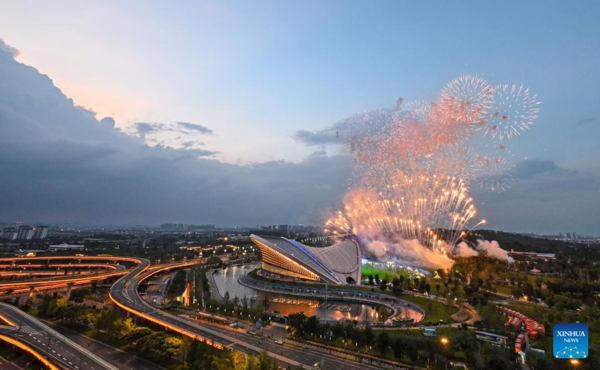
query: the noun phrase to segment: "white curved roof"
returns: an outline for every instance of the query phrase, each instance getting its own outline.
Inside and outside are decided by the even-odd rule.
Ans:
[[[328,247],[321,248],[306,246],[294,240],[280,237],[262,237],[251,234],[251,239],[262,249],[267,247],[283,255],[309,270],[319,277],[323,281],[335,284],[345,284],[348,277],[352,278],[355,282],[360,282],[361,253],[359,244],[352,240],[348,240]],[[277,266],[280,273],[284,266]],[[271,258],[269,263],[274,264]],[[263,260],[263,267],[267,269],[265,265]]]

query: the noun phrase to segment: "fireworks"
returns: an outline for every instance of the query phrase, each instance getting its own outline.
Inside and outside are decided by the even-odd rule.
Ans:
[[[421,245],[444,252],[446,244],[455,245],[458,240],[465,235],[465,229],[476,214],[476,210],[462,180],[450,176],[443,178],[419,176],[402,176],[397,183],[390,185],[378,193],[360,191],[350,194],[351,201],[347,203],[344,212],[339,212],[337,217],[327,222],[327,227],[331,232],[341,234],[367,234],[371,233],[397,235],[407,240],[418,240]]]
[[[537,101],[537,95],[530,94],[530,91],[522,86],[518,87],[513,84],[512,86],[506,85],[501,85],[494,88],[494,100],[486,116],[484,134],[489,135],[494,139],[501,141],[505,139],[510,139],[514,136],[518,136],[530,127],[538,117],[540,102]]]
[[[477,178],[477,182],[479,186],[492,192],[504,192],[511,188],[512,185],[516,180],[514,176],[514,166],[504,159],[500,157],[494,157],[490,158],[484,157],[479,157],[477,161],[477,170],[479,174]]]
[[[451,81],[443,88],[440,98],[440,106],[444,112],[443,116],[444,122],[462,125],[481,124],[486,113],[493,101],[493,88],[484,80],[478,77],[467,75]]]
[[[507,191],[515,180],[513,166],[501,156],[477,152],[478,147],[492,147],[498,152],[506,152],[506,141],[518,136],[536,120],[539,112],[538,97],[525,88],[507,84],[493,87],[480,77],[463,76],[449,82],[443,89],[437,102],[418,101],[407,102],[400,98],[394,110],[382,110],[367,112],[343,122],[349,151],[354,159],[354,186],[346,197],[344,210],[327,222],[326,230],[337,235],[357,234],[372,245],[377,245],[378,252],[384,249],[385,253],[398,252],[404,260],[418,260],[422,254],[429,265],[446,266],[448,261],[438,259],[447,257],[470,229],[486,222],[476,219],[476,208],[468,194],[468,186],[476,185],[493,192]],[[482,145],[487,141],[494,145]]]

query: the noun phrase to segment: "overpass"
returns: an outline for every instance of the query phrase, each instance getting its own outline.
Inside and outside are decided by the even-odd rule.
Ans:
[[[0,303],[0,320],[6,325],[0,325],[0,339],[16,346],[32,354],[51,369],[67,369],[118,370],[101,358],[55,331],[40,321],[15,307],[4,303]]]

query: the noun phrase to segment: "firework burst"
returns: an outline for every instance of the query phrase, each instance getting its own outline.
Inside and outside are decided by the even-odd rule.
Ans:
[[[478,154],[476,147],[492,147],[501,152],[505,150],[507,141],[530,127],[540,113],[536,95],[522,87],[503,85],[492,87],[482,78],[466,75],[451,81],[443,89],[437,102],[418,101],[406,103],[403,98],[398,99],[395,109],[377,113],[375,120],[365,114],[355,117],[347,123],[350,134],[344,133],[348,140],[348,150],[354,158],[354,186],[346,196],[344,209],[326,223],[326,230],[335,235],[357,234],[377,251],[395,251],[408,260],[414,260],[425,254],[430,265],[447,266],[448,255],[471,230],[486,221],[476,219],[476,208],[468,192],[468,186],[477,185],[492,192],[506,192],[515,181],[513,165],[501,157]]]
[[[494,99],[490,108],[487,112],[484,124],[484,135],[488,135],[497,140],[502,141],[506,139],[510,139],[516,136],[520,136],[522,132],[530,128],[530,127],[538,117],[541,102],[537,101],[537,95],[531,94],[529,89],[522,86],[510,85],[498,85],[494,89]]]

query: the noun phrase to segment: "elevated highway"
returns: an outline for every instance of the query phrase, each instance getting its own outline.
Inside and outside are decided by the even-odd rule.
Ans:
[[[101,358],[55,331],[37,319],[14,307],[4,303],[0,303],[0,319],[4,325],[0,325],[0,339],[10,343],[32,354],[51,369],[67,369],[116,370],[118,369]]]

